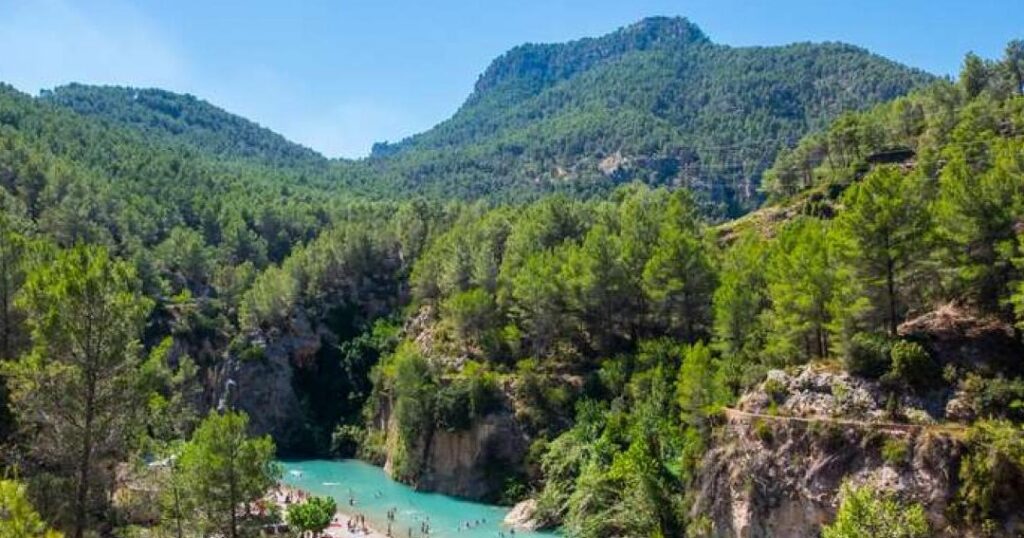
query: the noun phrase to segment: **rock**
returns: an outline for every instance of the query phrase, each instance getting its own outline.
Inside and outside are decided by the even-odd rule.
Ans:
[[[301,442],[305,416],[293,383],[294,368],[312,359],[321,346],[324,329],[314,330],[306,316],[297,316],[287,328],[272,335],[257,333],[248,336],[249,346],[261,349],[260,357],[244,358],[230,354],[214,372],[213,387],[213,401],[217,407],[237,409],[246,412],[250,419],[250,432],[256,435],[270,434],[280,448],[285,451]]]
[[[948,304],[899,325],[898,332],[900,336],[920,341],[940,365],[953,365],[962,370],[975,372],[988,376],[1001,374],[1011,378],[1024,373],[1024,364],[1020,359],[1024,354],[1024,345],[1016,338],[1013,327],[1006,322],[990,317],[977,316],[968,310],[954,304]]]
[[[541,522],[536,519],[537,503],[536,499],[527,499],[516,504],[504,519],[504,524],[514,528],[529,531],[534,531],[542,528]]]
[[[696,476],[692,517],[708,517],[717,537],[817,536],[822,525],[832,522],[839,504],[839,493],[844,480],[894,494],[904,502],[921,502],[938,537],[953,523],[947,519],[947,508],[956,498],[959,467],[964,446],[955,434],[913,426],[892,425],[886,415],[886,393],[878,381],[863,379],[829,367],[808,365],[794,370],[769,372],[766,382],[742,396],[737,407],[746,413],[726,413],[726,423],[717,431]],[[929,424],[935,421],[923,401],[907,395],[902,400],[905,415],[917,423]],[[887,462],[881,451],[888,438],[898,438],[908,444],[908,460],[902,464]],[[821,421],[790,420],[786,418],[815,417]]]
[[[950,399],[947,403],[945,409],[945,416],[947,420],[965,423],[969,423],[977,417],[977,412],[971,399],[963,395]]]
[[[419,444],[422,451],[422,459],[415,477],[395,476],[393,458],[394,443],[388,443],[389,450],[384,467],[385,471],[394,478],[410,482],[417,489],[477,500],[494,500],[500,493],[504,478],[524,473],[524,461],[529,445],[528,439],[510,411],[504,409],[474,422],[469,429],[461,431],[438,430],[427,432]],[[388,426],[389,435],[394,435],[395,427]]]

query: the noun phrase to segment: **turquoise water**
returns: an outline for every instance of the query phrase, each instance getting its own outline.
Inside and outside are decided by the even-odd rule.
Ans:
[[[502,531],[507,538],[512,538],[509,529],[501,524],[509,508],[471,502],[437,494],[418,492],[407,486],[392,480],[379,468],[357,460],[297,460],[280,462],[284,469],[283,481],[288,485],[305,490],[316,495],[331,495],[344,513],[363,513],[375,529],[383,532],[387,527],[386,513],[389,508],[396,507],[398,515],[392,529],[394,538],[407,538],[410,526],[415,537],[421,537],[420,525],[428,516],[431,529],[430,536],[441,538],[497,538]],[[557,535],[548,533],[516,531],[515,538],[550,538]],[[478,520],[482,523],[472,528],[459,530],[459,523]],[[355,507],[348,506],[350,494],[356,500]]]

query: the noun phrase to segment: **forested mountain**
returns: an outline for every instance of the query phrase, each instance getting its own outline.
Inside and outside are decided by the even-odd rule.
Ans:
[[[196,97],[155,89],[70,84],[42,92],[40,97],[44,101],[69,108],[81,114],[107,120],[114,124],[134,128],[150,139],[159,139],[169,143],[181,143],[221,158],[253,159],[265,164],[288,166],[324,164],[325,159],[313,150],[289,141],[282,136],[241,117],[231,114]]]
[[[192,97],[147,90],[72,85],[36,99],[0,85],[0,467],[0,536],[49,536],[50,526],[74,536],[248,536],[282,521],[265,494],[281,476],[274,455],[359,456],[422,489],[511,504],[523,500],[526,525],[560,526],[567,536],[852,536],[1016,535],[1024,531],[1024,339],[1024,43],[1013,41],[998,61],[968,55],[957,82],[929,78],[843,44],[736,49],[713,44],[685,20],[651,19],[602,38],[514,49],[489,69],[461,111],[443,125],[356,162],[331,161]],[[715,219],[748,208],[762,168],[768,205],[725,224]],[[313,501],[284,516],[296,527]],[[741,172],[730,167],[752,155],[762,159]]]
[[[849,45],[805,43],[779,47],[732,47],[715,44],[687,19],[652,17],[605,36],[559,44],[519,46],[495,60],[480,77],[471,96],[452,118],[426,132],[394,144],[376,144],[371,160],[415,190],[475,197],[555,189],[600,192],[621,181],[640,180],[652,185],[685,185],[707,194],[719,215],[735,215],[756,205],[760,173],[773,161],[775,153],[844,112],[894,98],[935,78]]]

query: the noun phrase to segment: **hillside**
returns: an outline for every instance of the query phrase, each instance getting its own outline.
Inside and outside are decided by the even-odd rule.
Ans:
[[[682,18],[649,18],[602,37],[557,44],[518,46],[495,60],[480,77],[472,94],[454,116],[431,130],[394,144],[376,144],[371,160],[415,190],[468,197],[493,197],[559,189],[588,193],[606,191],[610,185],[636,179],[654,185],[684,185],[710,196],[718,214],[736,215],[757,205],[760,174],[774,159],[776,153],[840,114],[899,96],[935,78],[849,45],[804,43],[778,47],[732,47],[714,44],[697,26]]]
[[[41,93],[40,100],[72,109],[80,114],[109,121],[116,125],[136,129],[146,137],[160,139],[169,143],[180,143],[223,159],[248,159],[279,166],[294,166],[324,163],[325,159],[313,150],[287,140],[281,135],[193,96],[156,89],[70,84]]]

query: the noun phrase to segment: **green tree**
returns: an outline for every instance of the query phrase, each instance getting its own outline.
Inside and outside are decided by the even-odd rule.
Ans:
[[[197,507],[200,524],[206,533],[219,533],[229,538],[239,538],[244,523],[239,510],[262,497],[280,477],[280,468],[274,463],[275,445],[269,436],[253,438],[248,435],[248,417],[242,412],[215,413],[206,417],[183,448],[180,457],[180,470],[186,478],[190,495]]]
[[[931,533],[922,505],[918,504],[905,505],[891,496],[876,495],[869,486],[855,487],[845,483],[840,494],[842,500],[834,522],[822,528],[822,538],[927,538]]]
[[[928,236],[931,226],[923,188],[916,176],[902,174],[897,167],[888,166],[874,169],[860,183],[850,187],[843,197],[843,209],[834,228],[844,261],[853,267],[854,274],[873,306],[874,316],[893,337],[909,304],[911,287],[919,275],[917,269],[922,266],[929,250]]]
[[[29,247],[28,240],[21,234],[16,231],[11,219],[5,215],[0,215],[0,361],[15,359],[27,344],[26,333],[24,326],[24,313],[15,303],[15,296],[25,281],[27,256]]]
[[[724,254],[719,270],[719,284],[713,295],[715,344],[725,356],[757,353],[762,345],[763,334],[760,321],[762,312],[768,306],[767,287],[763,271],[768,251],[764,242],[753,234],[747,234],[735,241]]]
[[[304,533],[309,532],[316,538],[329,526],[336,512],[336,503],[333,498],[326,496],[321,497],[312,497],[302,503],[289,507],[286,518],[290,527]]]
[[[679,372],[676,387],[677,400],[684,422],[695,425],[702,424],[708,412],[725,401],[726,394],[715,374],[715,366],[712,356],[712,349],[702,342],[697,343],[684,348],[682,363]]]
[[[716,278],[698,232],[695,207],[687,195],[676,194],[667,207],[666,221],[661,228],[656,246],[643,272],[643,287],[653,307],[654,323],[684,341],[692,342],[708,333],[711,325],[711,297],[715,290]]]
[[[26,312],[32,337],[32,350],[8,368],[13,409],[33,439],[31,446],[36,455],[71,479],[73,495],[71,501],[73,536],[81,538],[89,524],[89,515],[93,501],[103,502],[110,497],[98,489],[111,482],[100,478],[122,453],[141,406],[137,375],[140,346],[138,339],[152,303],[140,296],[139,284],[129,263],[111,260],[103,248],[78,246],[58,253],[53,260],[34,268],[26,281],[19,302]]]
[[[960,74],[960,83],[969,98],[975,98],[985,90],[989,83],[989,79],[991,75],[990,70],[985,61],[977,55],[973,53],[968,53],[964,59]]]
[[[46,524],[34,508],[28,498],[26,486],[14,480],[3,478],[0,482],[0,536],[7,538],[61,538],[63,534],[49,529]]]
[[[189,228],[179,226],[172,229],[167,238],[155,248],[156,255],[161,262],[165,271],[177,274],[184,279],[184,287],[190,287],[194,289],[209,279],[211,254],[205,243],[203,236],[199,232]]]
[[[979,134],[978,138],[962,147],[951,147],[947,152],[948,160],[939,177],[939,191],[936,206],[937,232],[946,245],[944,265],[953,278],[950,286],[958,295],[972,299],[977,306],[988,312],[1000,312],[1007,306],[1005,299],[1016,276],[1013,259],[1018,256],[1016,224],[1024,211],[1024,162],[1021,158],[1018,144],[1008,141],[983,142],[984,135]],[[991,167],[979,167],[969,156],[971,146],[985,150],[992,162]]]
[[[485,352],[491,343],[490,338],[497,325],[498,319],[493,296],[482,288],[473,288],[466,291],[457,293],[446,299],[442,305],[442,313],[446,321],[451,325],[455,337],[461,342],[484,347]]]
[[[1016,39],[1009,42],[1005,49],[1003,64],[1007,70],[1014,85],[1014,90],[1020,95],[1024,95],[1024,40]]]
[[[569,250],[563,270],[570,310],[583,327],[593,349],[605,352],[614,350],[616,341],[623,336],[624,328],[631,319],[628,280],[620,260],[621,248],[619,239],[605,226],[600,224],[591,228],[580,247]]]
[[[787,360],[805,360],[815,357],[825,357],[829,351],[829,326],[832,321],[831,306],[837,284],[835,266],[828,248],[828,230],[826,224],[816,219],[802,218],[789,223],[778,235],[769,254],[765,275],[772,307],[766,314],[769,326],[768,347],[770,355]]]

